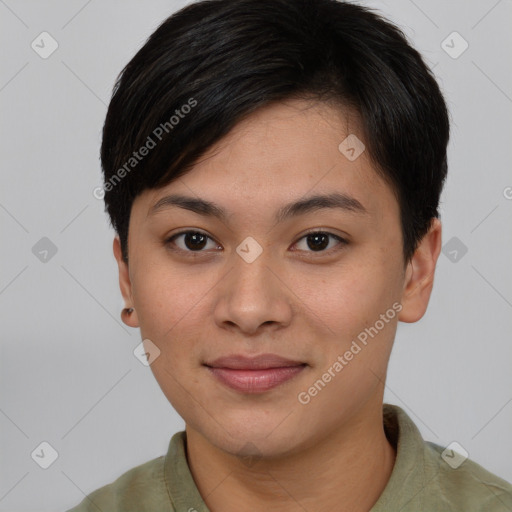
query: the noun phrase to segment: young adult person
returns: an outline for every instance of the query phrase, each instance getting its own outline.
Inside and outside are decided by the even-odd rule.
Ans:
[[[438,203],[447,171],[448,111],[437,83],[420,56],[396,27],[370,10],[351,3],[332,0],[213,0],[194,3],[167,18],[125,68],[116,84],[104,126],[101,152],[106,208],[116,232],[114,252],[119,268],[120,289],[127,305],[121,316],[127,325],[140,329],[150,367],[165,396],[187,424],[185,431],[173,434],[167,454],[127,471],[115,481],[91,493],[72,511],[231,512],[255,511],[364,512],[512,511],[512,486],[470,460],[450,465],[459,455],[423,440],[415,424],[400,407],[382,403],[386,373],[398,322],[417,322],[426,312],[442,242]]]

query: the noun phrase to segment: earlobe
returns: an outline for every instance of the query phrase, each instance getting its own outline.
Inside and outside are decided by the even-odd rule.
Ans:
[[[398,319],[403,322],[415,322],[421,319],[425,314],[429,301],[433,286],[436,264],[441,250],[442,240],[441,242],[442,228],[439,219],[433,217],[430,229],[420,242],[411,260],[408,264],[406,269],[402,299],[402,309],[399,315]]]
[[[123,260],[120,240],[118,236],[115,236],[113,243],[113,252],[118,265],[119,273],[119,284],[122,295],[125,302],[126,306],[121,313],[121,320],[127,325],[131,327],[139,327],[137,314],[134,307],[131,282],[129,272],[128,263]]]

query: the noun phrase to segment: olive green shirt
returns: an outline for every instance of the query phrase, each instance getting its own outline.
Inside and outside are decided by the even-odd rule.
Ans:
[[[457,454],[431,442],[425,442],[416,426],[407,414],[398,406],[383,404],[385,432],[391,444],[395,447],[397,454],[391,476],[382,494],[370,512],[485,512],[512,512],[512,485],[468,459],[463,460]],[[188,465],[186,455],[186,431],[179,431],[171,437],[167,454],[130,469],[113,482],[102,487],[85,497],[81,503],[66,512],[210,512],[196,487]]]

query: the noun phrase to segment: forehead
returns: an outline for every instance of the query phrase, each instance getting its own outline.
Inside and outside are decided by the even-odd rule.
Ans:
[[[227,213],[255,208],[260,217],[270,211],[274,214],[282,205],[306,196],[338,192],[358,200],[371,215],[380,215],[384,209],[395,215],[399,210],[392,189],[377,173],[364,147],[364,139],[357,116],[352,112],[323,103],[300,100],[291,100],[267,106],[256,111],[237,124],[225,137],[209,149],[186,174],[160,189],[146,191],[137,199],[148,213],[155,204],[170,193],[178,193],[196,197],[224,205]]]

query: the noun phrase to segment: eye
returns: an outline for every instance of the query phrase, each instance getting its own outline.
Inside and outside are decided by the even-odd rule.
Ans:
[[[295,245],[299,244],[300,241],[304,240],[306,248],[299,249],[308,252],[330,252],[333,247],[329,247],[330,243],[330,238],[336,240],[338,243],[338,250],[349,243],[345,239],[337,235],[328,232],[320,231],[314,231],[307,234],[300,239]],[[311,249],[310,251],[307,248]]]
[[[208,240],[212,243],[210,249],[221,248],[212,238],[205,233],[195,230],[188,230],[173,235],[164,241],[165,245],[172,245],[177,246],[179,250],[191,253],[206,252],[202,249],[208,248]],[[298,250],[315,253],[322,252],[331,252],[333,246],[329,247],[330,243],[330,239],[337,241],[340,249],[349,243],[345,239],[332,233],[321,231],[314,231],[306,234],[293,245],[297,245],[304,239],[306,248],[299,248]],[[180,243],[175,242],[181,238]]]
[[[202,232],[194,230],[189,230],[178,233],[165,240],[165,246],[170,244],[175,245],[181,250],[187,252],[206,252],[202,250],[206,247],[209,239],[213,243],[211,248],[219,247],[211,237]],[[179,237],[183,237],[180,244],[175,242]]]

